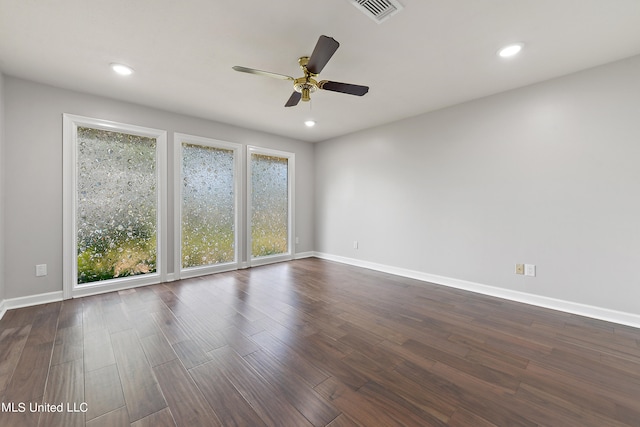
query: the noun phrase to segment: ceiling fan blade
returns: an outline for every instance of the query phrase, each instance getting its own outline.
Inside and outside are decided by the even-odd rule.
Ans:
[[[344,83],[324,80],[318,82],[318,87],[321,89],[337,92],[349,94],[359,96],[363,96],[368,92],[369,88],[368,86],[364,86]]]
[[[306,67],[308,71],[314,74],[319,74],[331,58],[338,48],[340,44],[334,39],[327,36],[321,35],[310,57]]]
[[[292,77],[280,74],[254,69],[241,66],[233,66],[232,68],[236,71],[252,74],[259,75],[276,78],[286,80],[294,80],[294,78]]]
[[[299,102],[301,98],[301,93],[294,91],[289,99],[285,105],[285,107],[289,107],[296,106]]]

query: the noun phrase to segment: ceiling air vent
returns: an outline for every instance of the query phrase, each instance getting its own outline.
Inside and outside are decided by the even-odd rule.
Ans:
[[[403,6],[395,0],[349,0],[353,5],[362,11],[369,17],[378,23],[381,23],[389,18],[399,11],[403,9]]]

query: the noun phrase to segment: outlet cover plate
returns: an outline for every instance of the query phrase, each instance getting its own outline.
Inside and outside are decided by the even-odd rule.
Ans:
[[[536,266],[531,264],[525,264],[524,272],[526,276],[530,276],[535,277],[536,275]]]
[[[36,275],[37,277],[46,276],[47,274],[47,265],[45,264],[39,264],[41,265],[36,265]]]
[[[515,273],[520,275],[524,275],[525,271],[525,267],[524,264],[516,264],[515,271]]]

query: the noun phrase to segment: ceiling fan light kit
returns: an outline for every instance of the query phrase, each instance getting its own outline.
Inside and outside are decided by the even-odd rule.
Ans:
[[[299,78],[295,78],[280,74],[239,66],[232,67],[235,71],[293,81],[293,87],[294,91],[284,106],[289,107],[297,105],[301,99],[304,103],[310,101],[310,94],[315,92],[319,89],[348,94],[358,96],[362,96],[367,93],[369,88],[366,86],[356,85],[325,80],[318,81],[315,79],[325,66],[339,47],[339,43],[334,39],[330,37],[321,35],[310,57],[304,56],[299,58],[298,63],[303,72],[303,76]]]

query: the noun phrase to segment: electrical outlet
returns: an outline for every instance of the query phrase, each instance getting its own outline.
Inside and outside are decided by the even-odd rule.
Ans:
[[[523,275],[525,274],[525,265],[523,264],[516,264],[515,271],[516,274]]]
[[[353,244],[353,249],[358,249],[358,241],[354,241]]]
[[[536,266],[531,264],[525,264],[524,273],[527,276],[531,276],[535,277],[536,275]]]
[[[37,277],[46,276],[47,274],[47,265],[45,264],[39,264],[41,265],[36,265],[35,272],[35,273]]]
[[[295,240],[295,244],[299,244],[299,239],[296,235]]]

